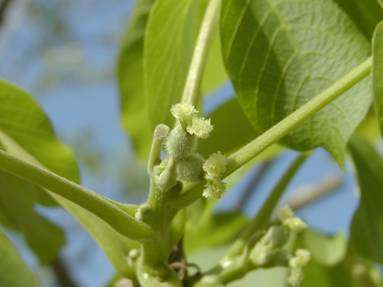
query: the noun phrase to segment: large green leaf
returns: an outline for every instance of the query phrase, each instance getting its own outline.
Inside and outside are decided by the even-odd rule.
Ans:
[[[9,153],[33,164],[47,168],[69,179],[78,181],[78,169],[75,160],[71,151],[57,139],[51,124],[41,108],[28,93],[5,81],[0,81],[0,141],[3,148]],[[49,194],[85,227],[95,240],[99,243],[118,271],[129,276],[132,272],[126,264],[127,251],[131,246],[130,241],[126,240],[107,224],[92,213],[58,195],[51,193]],[[4,175],[4,180],[1,181],[1,197],[9,208],[3,210],[15,218],[15,212],[19,211],[21,216],[27,223],[32,203],[23,202],[26,198],[19,197],[16,192],[21,190],[20,195],[29,191],[42,190],[26,186],[23,190],[23,182],[8,175]],[[24,213],[24,209],[8,210],[13,206],[22,206],[29,206]],[[12,204],[7,200],[16,199]],[[49,245],[42,241],[39,246],[43,244]],[[9,191],[6,195],[2,192]],[[15,193],[9,195],[10,191]],[[16,220],[21,220],[18,216]]]
[[[383,201],[383,179],[382,175],[383,169],[383,159],[379,154],[367,141],[360,138],[353,138],[350,144],[350,149],[356,169],[361,196],[359,206],[353,217],[351,228],[351,236],[350,243],[352,248],[361,255],[382,264],[383,262],[383,215],[382,211]]]
[[[214,128],[210,136],[205,140],[199,142],[199,150],[202,154],[207,156],[216,151],[219,150],[223,153],[230,153],[249,142],[258,135],[244,114],[236,98],[234,98],[221,105],[208,115],[211,118]],[[230,136],[227,135],[230,131]]]
[[[0,286],[9,287],[36,287],[40,286],[39,282],[35,276],[23,260],[17,250],[6,236],[0,228]]]
[[[341,8],[352,20],[361,32],[370,40],[372,37],[375,27],[383,17],[383,11],[377,0],[352,0],[354,1],[346,0],[334,0]]]
[[[367,58],[369,51],[369,43],[348,16],[331,0],[295,0],[291,1],[275,0],[224,0],[221,18],[221,35],[224,61],[242,107],[257,131],[264,131],[281,120],[318,94]],[[328,150],[339,162],[343,162],[345,146],[350,136],[366,114],[370,105],[369,80],[364,80],[318,113],[285,138],[283,142],[293,149],[306,150],[321,146]]]
[[[374,97],[375,109],[381,133],[383,134],[383,22],[381,22],[376,28],[373,39],[373,66],[372,70],[373,84]]]
[[[148,153],[151,141],[151,129],[147,119],[148,115],[147,103],[144,91],[143,61],[144,38],[146,25],[150,10],[155,0],[141,0],[136,2],[129,25],[124,37],[118,60],[117,74],[120,92],[121,124],[130,136],[135,151],[140,158],[146,158]]]
[[[153,127],[160,123],[171,124],[172,120],[169,112],[171,105],[179,101],[181,97],[191,58],[198,27],[198,15],[201,3],[200,1],[186,0],[181,1],[177,0],[157,0],[150,14],[145,40],[144,57],[144,67],[145,85],[149,107],[149,117]]]

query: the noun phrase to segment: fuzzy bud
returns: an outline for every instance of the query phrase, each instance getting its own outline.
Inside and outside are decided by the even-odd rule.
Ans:
[[[297,249],[295,252],[295,256],[290,259],[289,262],[289,266],[292,268],[296,268],[300,267],[301,268],[307,265],[311,257],[311,255],[309,251],[304,249]]]
[[[291,258],[290,257],[289,264],[290,270],[288,280],[289,285],[295,287],[299,286],[301,283],[303,279],[303,272],[302,268],[307,265],[309,261],[311,256],[309,251],[303,249],[299,249],[295,251],[295,256]]]
[[[227,165],[227,159],[221,152],[217,152],[210,155],[203,165],[203,169],[206,173],[207,174],[207,178],[219,178],[223,176],[226,171]]]
[[[283,207],[279,212],[279,218],[283,223],[286,220],[294,217],[294,213],[289,206],[288,207],[287,205]]]
[[[182,127],[178,125],[178,126],[173,129],[170,133],[167,139],[166,144],[166,149],[169,155],[176,159],[184,158],[190,156],[195,150],[197,146],[197,142],[196,139],[185,131],[184,131]]]
[[[292,218],[284,221],[283,224],[287,227],[292,231],[298,233],[306,229],[307,225],[299,218]]]
[[[158,124],[160,125],[157,125],[154,131],[153,136],[154,138],[158,140],[162,140],[166,138],[168,136],[170,129],[167,125],[163,124]]]
[[[220,179],[214,178],[212,179],[207,180],[205,187],[203,191],[203,196],[207,198],[213,198],[218,199],[221,197],[225,190],[225,183],[223,183]]]
[[[183,124],[187,125],[191,124],[193,118],[197,116],[198,112],[193,105],[182,103],[178,103],[174,105],[173,105],[171,109],[171,112],[173,116]]]
[[[191,122],[191,124],[187,126],[187,132],[190,134],[202,139],[206,139],[209,135],[212,130],[213,130],[213,126],[211,124],[210,119],[206,119],[197,117],[194,117]]]
[[[279,216],[280,219],[283,225],[290,229],[291,231],[299,233],[307,227],[305,223],[299,218],[295,217],[295,216],[292,210],[287,206],[285,206],[285,207],[281,209]]]
[[[289,272],[289,273],[287,281],[289,285],[289,286],[296,287],[300,286],[303,280],[304,275],[303,272],[302,268],[291,268]]]
[[[183,158],[177,161],[176,166],[177,174],[177,178],[182,181],[194,182],[199,181],[203,179],[203,171],[202,167],[204,160],[204,158],[200,155],[196,153],[189,156],[185,158]]]

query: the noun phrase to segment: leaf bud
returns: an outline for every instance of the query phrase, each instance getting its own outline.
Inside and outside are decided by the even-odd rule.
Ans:
[[[163,191],[167,190],[171,188],[177,183],[176,178],[176,167],[175,162],[173,158],[170,158],[166,160],[166,166],[162,173],[156,176],[155,177],[155,183],[158,188]]]
[[[190,155],[195,151],[197,144],[195,137],[189,134],[185,131],[183,129],[180,125],[177,125],[170,133],[167,139],[166,144],[166,150],[170,156],[176,159],[184,158]]]
[[[191,182],[199,181],[203,179],[203,171],[202,167],[204,160],[204,159],[200,154],[196,153],[185,158],[179,159],[176,164],[177,176],[178,179],[182,181],[186,181]]]

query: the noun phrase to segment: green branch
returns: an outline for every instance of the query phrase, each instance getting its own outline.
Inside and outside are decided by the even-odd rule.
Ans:
[[[151,228],[147,225],[136,220],[121,209],[116,206],[110,201],[104,198],[100,195],[45,169],[36,166],[19,159],[1,150],[0,151],[0,170],[12,174],[33,184],[37,185],[63,197],[89,211],[96,215],[107,223],[120,233],[132,239],[140,240],[146,238],[152,234]]]
[[[292,131],[306,120],[322,109],[327,105],[336,99],[360,81],[367,77],[371,71],[372,60],[371,57],[365,61],[340,79],[331,86],[295,111],[278,123],[266,131],[258,137],[240,149],[236,152],[229,156],[229,163],[227,171],[225,175],[226,177],[258,155],[267,148],[280,140],[290,132]],[[172,204],[178,208],[186,207],[201,197],[201,190],[204,184],[204,182],[186,185],[182,194],[172,200]]]
[[[191,104],[196,106],[198,102],[199,89],[208,53],[208,50],[214,30],[219,10],[221,4],[221,0],[211,0],[206,10],[196,44],[188,74],[185,85],[181,102]]]

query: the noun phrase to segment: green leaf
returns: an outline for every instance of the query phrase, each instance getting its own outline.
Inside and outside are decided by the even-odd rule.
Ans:
[[[212,246],[219,246],[226,245],[233,241],[244,227],[249,220],[239,212],[233,211],[228,211],[226,212],[213,213],[203,218],[196,224],[190,220],[186,226],[184,243],[186,252],[191,253],[202,248],[206,248]],[[207,210],[203,211],[206,215]]]
[[[223,54],[225,65],[238,96],[241,105],[249,119],[258,132],[265,131],[314,97],[367,58],[369,51],[369,45],[366,39],[346,14],[332,0],[305,0],[301,1],[261,0],[224,0],[221,18],[221,37],[223,44]],[[290,147],[299,150],[307,150],[323,146],[342,164],[346,143],[366,114],[370,105],[369,87],[368,80],[364,80],[318,113],[282,141]]]
[[[217,149],[226,154],[236,150],[249,142],[258,135],[244,114],[236,98],[234,98],[221,105],[208,115],[211,119],[214,128],[209,137],[205,140],[200,141],[199,146],[199,150],[203,155],[207,156],[217,151]],[[228,133],[230,130],[230,135],[228,138]]]
[[[383,200],[383,194],[382,190],[383,184],[383,179],[382,175],[383,169],[383,159],[379,154],[367,141],[360,138],[353,138],[349,145],[351,153],[356,169],[361,196],[359,205],[353,217],[351,228],[351,234],[350,245],[360,255],[382,264],[383,262],[383,216],[382,212]]]
[[[41,108],[33,99],[30,95],[13,85],[4,81],[0,81],[0,142],[3,148],[9,153],[17,157],[40,167],[44,167],[54,171],[62,175],[67,178],[78,181],[78,169],[72,153],[69,148],[59,142],[53,130],[53,127]],[[118,271],[127,276],[131,275],[132,272],[127,265],[126,258],[128,251],[132,246],[131,241],[124,238],[107,224],[92,213],[54,193],[49,194],[66,209],[70,214],[80,222],[100,245],[115,266]],[[19,196],[8,193],[2,197],[7,202],[7,206],[20,206],[23,204],[27,207],[27,203],[21,201],[26,199]],[[9,183],[9,189],[13,192],[22,189],[24,182],[14,178],[7,174],[2,184]],[[15,211],[20,212],[20,216],[24,216],[24,220],[28,217],[28,213],[24,214],[23,208],[16,210],[12,210],[12,216],[15,216]],[[25,186],[22,192],[41,190]],[[13,202],[12,205],[8,202],[12,197],[17,198],[17,202]]]
[[[215,34],[211,44],[210,50],[208,54],[207,60],[203,77],[201,85],[202,94],[207,95],[215,90],[229,80],[224,66],[223,61],[221,50],[221,44],[219,30]]]
[[[65,235],[62,229],[45,218],[35,211],[34,207],[37,202],[37,194],[41,192],[35,187],[3,172],[0,172],[0,212],[2,220],[0,220],[5,226],[21,232],[24,236],[27,243],[37,256],[42,264],[47,264],[53,261],[65,243]]]
[[[370,110],[368,114],[359,126],[356,132],[357,135],[369,140],[370,142],[375,143],[379,141],[381,137],[381,134],[379,130],[379,127],[376,115],[374,111],[374,109],[370,109]]]
[[[309,250],[312,256],[315,260],[321,264],[328,266],[333,266],[337,264],[343,260],[346,254],[347,250],[347,240],[342,234],[338,234],[333,236],[327,236],[319,233],[312,230],[306,230],[302,235],[303,247]]]
[[[383,134],[383,21],[376,27],[373,39],[373,64],[372,68],[373,88],[374,95],[375,111],[378,119],[378,123],[380,128],[381,134]]]
[[[200,7],[200,1],[186,0],[181,1],[177,0],[157,0],[152,9],[149,18],[145,40],[144,57],[144,69],[145,85],[149,107],[149,117],[151,122],[152,128],[159,123],[171,124],[172,120],[169,110],[172,105],[179,101],[181,97],[185,82],[193,50],[198,24],[198,14]]]
[[[118,60],[117,73],[120,94],[121,122],[123,127],[130,136],[132,142],[133,148],[141,160],[146,158],[148,154],[151,142],[151,128],[147,119],[148,115],[148,111],[144,87],[143,64],[143,60],[144,38],[146,26],[150,10],[155,1],[153,0],[141,0],[136,2],[128,28],[125,33]]]
[[[118,233],[105,222],[95,215],[72,202],[58,195],[53,195],[60,203],[82,226],[92,237],[102,249],[118,273],[126,277],[131,278],[135,277],[135,272],[133,268],[127,264],[127,257],[131,249],[139,247],[137,242],[127,238]]]
[[[0,228],[0,286],[19,287],[36,287],[40,286],[39,282],[35,276],[23,260],[17,250],[6,236]]]
[[[365,285],[358,284],[352,276],[351,270],[350,270],[345,266],[341,264],[332,267],[324,266],[314,260],[310,260],[308,266],[304,268],[304,278],[301,287],[338,287],[342,286],[353,287],[361,287]]]
[[[366,37],[367,39],[371,40],[374,30],[376,26],[383,17],[383,11],[377,0],[355,0],[351,1],[347,0],[334,0],[341,8],[350,18],[358,28]]]

